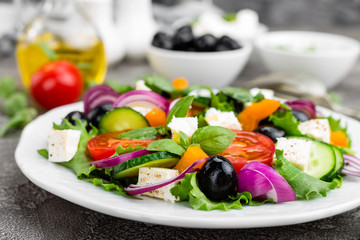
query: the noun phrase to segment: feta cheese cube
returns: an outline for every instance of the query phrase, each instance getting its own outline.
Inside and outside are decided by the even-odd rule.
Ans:
[[[311,120],[300,123],[298,127],[301,133],[317,140],[322,141],[328,143],[330,143],[330,134],[331,132],[329,123],[327,119],[311,119]]]
[[[138,181],[137,185],[144,185],[156,183],[167,180],[172,179],[178,176],[179,174],[178,170],[169,169],[163,168],[150,168],[146,167],[144,168],[140,168],[139,171]],[[179,200],[179,198],[172,195],[170,191],[171,188],[175,186],[178,182],[174,182],[158,189],[144,193],[143,195],[162,199],[166,201],[174,203],[175,201]]]
[[[150,88],[145,85],[145,81],[143,80],[140,80],[136,81],[135,85],[135,89],[138,90],[152,91]]]
[[[180,131],[184,132],[190,140],[195,131],[197,130],[198,126],[198,122],[197,117],[191,117],[177,118],[174,116],[171,121],[168,125],[172,132],[172,137],[174,141],[179,142]]]
[[[256,96],[258,93],[262,93],[266,99],[273,99],[274,97],[274,91],[270,89],[264,89],[256,88],[252,88],[251,90],[250,88],[250,93],[252,96]]]
[[[205,115],[205,119],[207,123],[211,126],[220,126],[231,129],[242,130],[241,126],[238,120],[234,114],[233,112],[222,112],[214,108],[210,108],[206,113]]]
[[[49,161],[54,162],[67,162],[69,161],[73,158],[77,151],[79,142],[80,141],[81,131],[75,130],[54,130],[49,134],[48,139],[48,143]]]
[[[277,138],[276,150],[277,149],[283,150],[283,156],[291,163],[299,169],[305,172],[307,172],[311,156],[311,150],[312,142],[304,139],[297,139],[293,138],[289,139],[285,138]]]

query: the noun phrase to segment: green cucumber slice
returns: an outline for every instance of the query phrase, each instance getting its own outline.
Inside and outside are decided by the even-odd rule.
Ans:
[[[344,159],[343,155],[341,151],[338,147],[334,146],[331,147],[333,148],[335,155],[336,159],[335,164],[335,166],[333,170],[329,175],[325,176],[324,175],[324,180],[327,181],[331,181],[337,176],[340,174],[342,169],[344,165]]]
[[[162,151],[164,152],[157,152],[146,155],[129,160],[118,165],[114,167],[113,174],[114,179],[121,179],[130,177],[134,177],[138,176],[139,168],[144,167],[161,167],[170,168],[176,165],[180,159],[178,155]]]
[[[312,145],[311,146],[311,150],[309,163],[306,173],[314,177],[324,181],[328,180],[328,176],[334,171],[336,163],[337,158],[333,146],[329,144],[319,141],[306,137],[288,137],[291,138],[301,139],[311,141]]]
[[[100,128],[102,132],[111,132],[129,130],[146,127],[150,126],[149,125],[149,124],[145,117],[140,113],[131,108],[127,107],[118,107],[120,108],[116,108],[112,109],[105,114],[101,119],[99,124],[99,128]]]

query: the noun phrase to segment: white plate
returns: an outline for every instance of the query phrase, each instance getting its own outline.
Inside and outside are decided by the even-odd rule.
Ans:
[[[199,228],[241,228],[264,227],[296,224],[311,221],[336,215],[360,206],[360,193],[359,189],[360,179],[351,177],[345,177],[341,188],[329,192],[327,197],[323,197],[308,201],[298,201],[279,204],[269,204],[253,207],[246,206],[241,210],[231,210],[226,212],[217,210],[208,212],[204,211],[195,211],[187,204],[172,204],[160,200],[148,198],[141,200],[129,199],[103,190],[85,181],[78,180],[73,172],[61,165],[51,163],[38,155],[36,150],[46,148],[47,136],[52,127],[53,122],[59,122],[69,112],[73,110],[82,110],[82,103],[78,103],[54,109],[39,117],[28,125],[24,130],[15,153],[16,162],[27,178],[40,187],[62,198],[82,206],[99,212],[117,217],[150,223],[182,227]],[[350,133],[360,133],[360,122],[324,109],[320,109],[325,115],[330,114],[347,122]],[[360,135],[352,134],[354,150],[360,152]]]

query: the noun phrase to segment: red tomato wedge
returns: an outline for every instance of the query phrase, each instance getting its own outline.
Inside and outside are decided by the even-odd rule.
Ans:
[[[89,140],[87,146],[88,144],[88,149],[90,154],[94,161],[95,160],[99,160],[111,157],[115,152],[118,146],[120,145],[124,148],[128,148],[131,144],[134,147],[138,145],[145,147],[146,147],[152,142],[159,139],[120,139],[114,138],[117,136],[121,134],[121,132],[111,132],[107,133],[101,134]]]
[[[275,151],[275,145],[271,139],[266,136],[259,133],[253,132],[234,130],[236,136],[231,145],[221,153],[219,154],[227,158],[233,165],[237,174],[243,166],[249,162],[258,162],[266,164],[271,166],[273,160],[273,156]]]

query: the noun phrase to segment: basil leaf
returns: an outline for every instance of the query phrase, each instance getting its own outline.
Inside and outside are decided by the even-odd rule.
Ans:
[[[227,87],[221,90],[221,92],[225,95],[230,97],[238,101],[243,102],[252,102],[254,101],[254,97],[251,95],[249,90],[240,88],[231,87]],[[256,98],[260,98],[262,96],[259,96]]]
[[[132,89],[134,88],[129,85],[124,84],[119,82],[107,80],[105,80],[104,84],[105,84],[111,87],[112,88],[116,91],[123,94],[124,93],[128,92],[132,90],[134,90]]]
[[[145,80],[145,85],[155,92],[161,95],[164,92],[170,94],[175,91],[175,89],[173,85],[166,79],[162,77],[157,75],[152,75],[148,74],[141,77]]]
[[[189,139],[185,133],[181,131],[180,132],[180,145],[185,149],[187,149],[190,144]]]
[[[49,154],[47,149],[40,149],[36,151],[38,152],[38,154],[43,157],[47,159],[48,159],[48,156]]]
[[[218,110],[227,112],[231,111],[235,111],[235,107],[234,106],[233,101],[229,100],[227,96],[222,93],[217,94],[219,95],[213,95],[212,93],[211,100],[211,107],[213,107],[217,109]]]
[[[259,102],[265,99],[264,95],[263,94],[259,92],[256,96],[253,97],[253,102]]]
[[[148,151],[164,151],[168,152],[181,156],[184,154],[185,150],[185,149],[180,146],[174,141],[170,139],[160,139],[149,144],[147,148]]]
[[[182,98],[171,108],[171,109],[168,114],[166,124],[167,125],[169,124],[174,116],[177,117],[186,117],[187,114],[194,99],[194,96],[186,96]]]
[[[206,126],[201,128],[200,128],[195,131],[192,137],[192,143],[196,144],[200,144],[201,149],[207,154],[210,155],[215,155],[220,153],[226,149],[232,142],[236,135],[234,132],[229,129],[223,127],[217,126]]]
[[[160,135],[158,134],[164,135],[165,132],[164,127],[147,127],[143,128],[140,128],[136,129],[126,132],[119,134],[121,135],[116,136],[116,138],[121,139],[151,139],[156,138]]]

